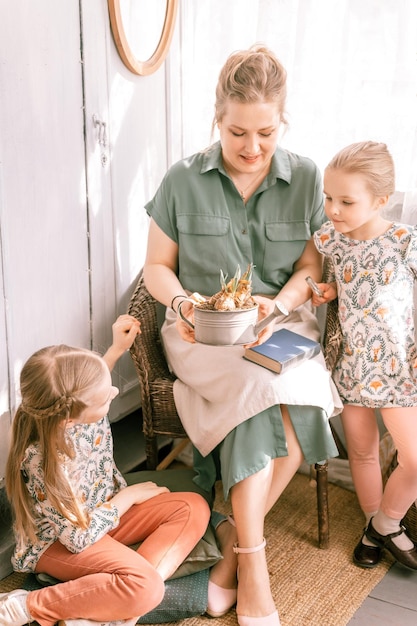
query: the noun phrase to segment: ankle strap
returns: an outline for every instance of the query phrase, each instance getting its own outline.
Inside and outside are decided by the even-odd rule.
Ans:
[[[238,546],[238,543],[235,543],[233,547],[233,551],[237,554],[242,553],[254,553],[259,551],[265,548],[266,544],[266,541],[264,537],[262,543],[252,548],[243,548]]]

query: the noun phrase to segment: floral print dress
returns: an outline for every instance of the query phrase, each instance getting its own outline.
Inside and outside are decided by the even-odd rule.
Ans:
[[[333,373],[333,378],[344,403],[369,407],[407,407],[417,405],[417,369],[413,367],[417,354],[414,329],[414,299],[413,289],[417,274],[417,227],[395,223],[382,235],[374,239],[362,241],[352,239],[336,231],[331,221],[324,224],[313,236],[318,252],[330,258],[338,291],[338,309],[343,338],[342,354]]]

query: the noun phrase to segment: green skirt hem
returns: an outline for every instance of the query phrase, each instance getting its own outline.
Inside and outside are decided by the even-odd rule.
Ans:
[[[202,488],[210,492],[214,487],[216,481],[221,480],[223,484],[224,498],[227,499],[232,486],[265,468],[272,459],[287,456],[287,445],[280,407],[276,405],[256,415],[234,428],[218,446],[205,458],[194,447],[194,467],[196,474],[194,481]],[[291,406],[288,409],[293,427],[307,463],[312,464],[338,456],[338,449],[334,440],[327,415],[321,408],[309,406]]]

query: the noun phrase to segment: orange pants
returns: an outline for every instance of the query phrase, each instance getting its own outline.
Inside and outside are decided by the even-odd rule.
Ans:
[[[33,619],[43,626],[53,626],[60,619],[81,618],[105,622],[142,616],[160,604],[164,595],[164,580],[172,574],[189,554],[206,530],[210,515],[209,506],[203,497],[194,492],[176,492],[161,494],[143,503],[132,506],[121,518],[119,526],[94,544],[77,554],[71,553],[58,540],[43,553],[37,565],[36,572],[46,573],[64,582],[30,592],[27,601],[28,609]],[[142,542],[137,551],[127,546]]]

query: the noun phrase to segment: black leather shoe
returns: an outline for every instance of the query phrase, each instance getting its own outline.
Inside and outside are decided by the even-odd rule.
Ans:
[[[379,563],[381,559],[381,548],[378,546],[369,546],[362,543],[362,538],[356,546],[353,553],[353,562],[358,566],[364,568],[372,568],[376,567]]]
[[[413,548],[409,550],[402,550],[395,545],[392,539],[406,532],[406,530],[402,525],[399,531],[386,535],[382,535],[376,531],[372,524],[372,519],[371,519],[365,532],[367,538],[381,548],[387,549],[398,562],[414,570],[417,570],[417,547],[415,543]]]

